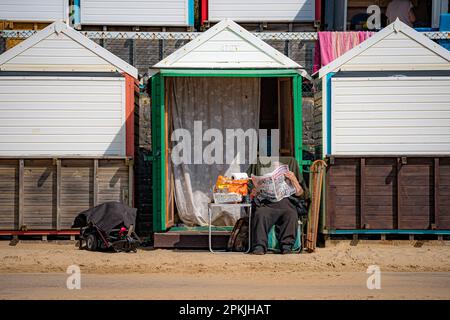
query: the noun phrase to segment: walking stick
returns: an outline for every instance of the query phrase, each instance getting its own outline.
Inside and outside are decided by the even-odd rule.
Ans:
[[[317,160],[313,162],[310,168],[311,175],[310,182],[310,188],[312,191],[311,197],[312,201],[308,219],[306,250],[313,253],[316,247],[318,230],[319,219],[320,211],[321,193],[323,182],[324,170],[327,165],[324,160]]]

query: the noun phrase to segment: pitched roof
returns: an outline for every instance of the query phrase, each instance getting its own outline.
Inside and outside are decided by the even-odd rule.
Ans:
[[[95,58],[104,63],[108,63],[116,68],[120,71],[125,72],[136,78],[138,77],[138,73],[137,69],[99,45],[89,39],[77,31],[71,28],[64,23],[59,21],[57,21],[22,42],[9,50],[0,55],[0,69],[8,69],[4,67],[9,63],[13,64],[15,58],[19,56],[26,51],[35,47],[39,43],[48,39],[59,39],[56,35],[64,34],[64,39],[70,39],[78,44],[79,48],[87,50],[90,56]],[[70,58],[68,58],[67,64],[71,64]]]
[[[401,34],[405,38],[420,45],[420,48],[424,48],[430,53],[434,54],[434,56],[439,57],[442,64],[450,63],[450,52],[444,48],[399,20],[398,18],[397,20],[357,46],[348,51],[327,65],[321,68],[316,74],[318,73],[318,77],[321,78],[330,72],[334,72],[341,68],[345,64],[354,58],[368,50],[384,39],[391,37],[397,34]],[[380,64],[384,63],[380,60]],[[401,48],[397,49],[401,51]]]
[[[230,19],[225,19],[220,22],[161,61],[153,66],[153,68],[161,69],[166,68],[185,68],[208,69],[243,69],[247,68],[258,69],[298,69],[304,72],[303,67],[249,32]]]

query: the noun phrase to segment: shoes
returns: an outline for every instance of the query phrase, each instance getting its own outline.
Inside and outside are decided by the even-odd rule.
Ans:
[[[264,255],[265,253],[265,251],[263,247],[261,246],[256,246],[251,253],[257,255]]]
[[[290,246],[283,246],[281,249],[281,254],[291,254],[295,253]]]

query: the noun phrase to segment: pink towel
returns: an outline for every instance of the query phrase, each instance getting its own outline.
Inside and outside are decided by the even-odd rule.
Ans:
[[[315,47],[313,72],[315,72],[321,68],[334,60],[346,52],[364,41],[374,34],[374,32],[362,31],[358,31],[356,32],[318,32],[318,40]]]

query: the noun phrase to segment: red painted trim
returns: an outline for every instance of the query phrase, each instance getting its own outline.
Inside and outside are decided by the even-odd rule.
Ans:
[[[11,231],[0,230],[0,235],[78,235],[80,234],[79,230],[75,231],[76,230],[58,230],[60,231],[52,230],[37,230],[19,231],[15,231],[11,230]]]
[[[322,0],[315,0],[315,20],[317,21],[321,21],[321,4]]]
[[[208,20],[208,0],[201,0],[201,18],[201,25],[202,25],[205,23],[203,22]]]
[[[126,156],[134,158],[135,152],[135,139],[134,124],[135,102],[135,97],[136,93],[139,94],[139,81],[127,73],[122,73],[125,77],[126,95],[126,108],[125,112],[126,116]],[[136,179],[133,179],[134,183],[133,186],[133,190],[136,190]],[[135,201],[133,196],[132,202],[132,206],[134,207]]]
[[[129,157],[134,157],[134,120],[135,98],[135,83],[136,79],[128,74],[124,73],[126,84],[126,108],[125,112],[126,118],[126,155]]]

